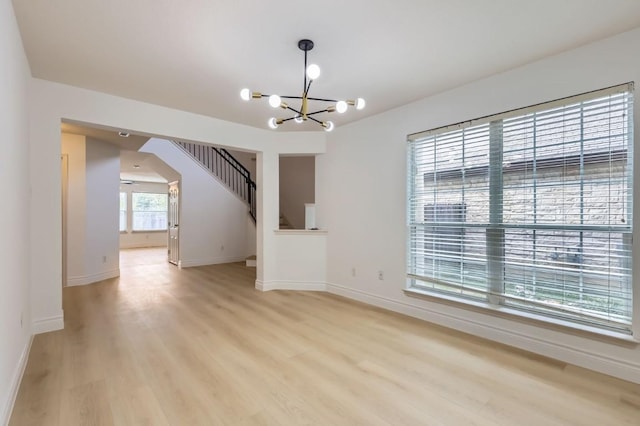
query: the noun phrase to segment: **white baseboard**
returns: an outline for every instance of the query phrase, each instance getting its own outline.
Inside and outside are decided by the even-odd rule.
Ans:
[[[33,339],[33,334],[29,339],[22,351],[18,364],[15,369],[11,382],[10,387],[9,397],[3,409],[0,424],[4,425],[8,425],[22,380],[26,367]]]
[[[200,259],[184,260],[179,260],[179,267],[184,268],[202,266],[218,264],[230,263],[239,262],[244,262],[247,256],[230,256],[228,257],[220,257]]]
[[[85,285],[120,276],[120,269],[119,268],[106,271],[95,274],[93,274],[82,276],[69,276],[67,279],[67,286],[76,286]]]
[[[498,320],[486,315],[477,314],[472,315],[462,310],[462,315],[456,314],[454,310],[447,312],[432,309],[426,306],[418,306],[379,296],[331,283],[327,283],[327,292],[334,294],[440,325],[538,354],[636,383],[640,383],[640,362],[633,363],[607,355],[596,353],[564,342],[568,340],[561,333],[551,337],[551,332],[544,332],[533,334],[507,327],[514,322],[507,320]]]
[[[64,328],[64,321],[63,312],[59,315],[47,318],[37,319],[33,321],[32,326],[32,332],[34,335],[48,332],[60,330]]]
[[[255,288],[260,291],[283,290],[313,291],[327,291],[327,285],[323,282],[312,282],[290,281],[270,281],[264,282],[256,279],[255,284]]]
[[[166,242],[160,243],[156,243],[142,242],[142,243],[120,244],[119,249],[124,250],[128,249],[145,248],[165,248],[167,247]]]

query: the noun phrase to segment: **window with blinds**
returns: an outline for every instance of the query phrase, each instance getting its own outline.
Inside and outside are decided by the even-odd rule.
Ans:
[[[632,300],[631,257],[633,162],[632,83],[413,135],[408,138],[408,279],[410,288],[473,299],[631,334]]]

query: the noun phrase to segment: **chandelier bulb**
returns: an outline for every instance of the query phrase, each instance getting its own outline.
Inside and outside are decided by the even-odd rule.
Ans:
[[[362,98],[357,98],[356,101],[356,105],[355,103],[356,109],[360,110],[364,108],[366,104],[365,100]]]
[[[327,122],[322,122],[322,126],[323,126],[325,131],[330,132],[334,129],[334,123],[331,121],[325,121]]]
[[[307,77],[312,80],[313,80],[317,79],[320,75],[320,67],[316,64],[311,64],[307,67],[306,71]]]
[[[347,108],[348,107],[346,102],[344,101],[338,101],[336,104],[335,108],[337,112],[341,114],[345,112],[346,112]]]
[[[269,96],[269,105],[274,108],[275,108],[279,107],[281,103],[281,99],[280,96],[274,94],[274,95]]]
[[[294,121],[299,124],[302,123],[303,123],[304,120],[303,120],[302,116],[298,114],[294,117]]]
[[[278,127],[278,123],[276,118],[274,117],[273,117],[268,120],[268,124],[271,129],[277,129]]]
[[[249,89],[248,88],[244,88],[240,91],[240,95],[241,99],[245,101],[249,101],[251,97],[251,93]]]

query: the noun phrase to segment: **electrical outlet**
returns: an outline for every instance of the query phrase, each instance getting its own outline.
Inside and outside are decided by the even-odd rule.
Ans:
[[[221,245],[220,250],[223,251],[224,251],[225,248],[224,245]]]
[[[356,277],[356,268],[354,267],[352,267],[351,272],[352,277]]]
[[[384,280],[384,275],[383,271],[378,271],[378,279],[380,280]]]
[[[107,256],[103,256],[102,259],[103,263],[106,263],[107,261]]]

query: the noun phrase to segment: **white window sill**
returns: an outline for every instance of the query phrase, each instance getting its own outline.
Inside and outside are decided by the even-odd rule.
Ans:
[[[138,233],[165,233],[167,232],[166,228],[165,230],[136,230],[130,231],[135,234]]]
[[[555,318],[548,317],[503,306],[498,306],[483,302],[460,298],[454,296],[431,292],[427,290],[409,287],[404,289],[406,296],[417,297],[432,302],[450,305],[455,307],[474,311],[524,323],[530,325],[546,328],[555,331],[562,332],[624,346],[634,347],[640,344],[640,340],[636,337],[627,334],[599,328]]]

